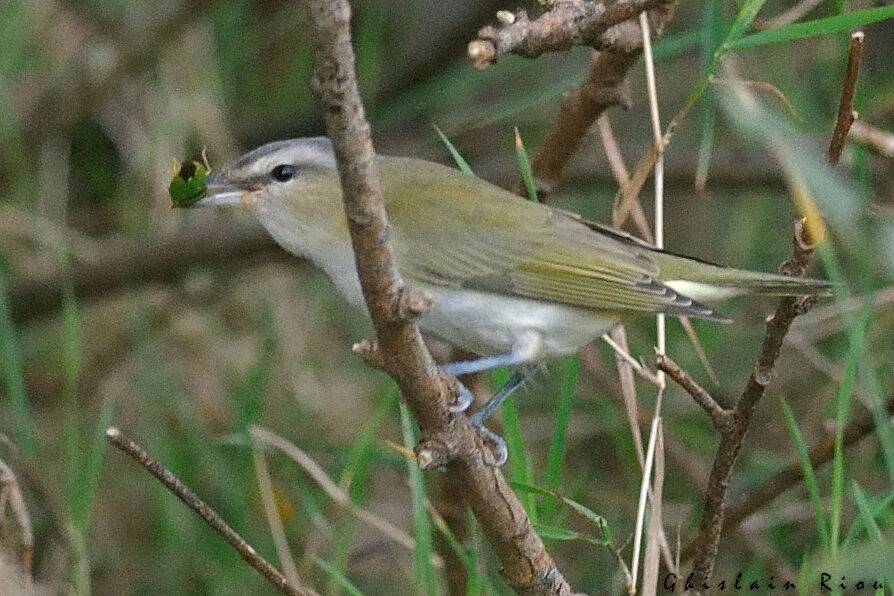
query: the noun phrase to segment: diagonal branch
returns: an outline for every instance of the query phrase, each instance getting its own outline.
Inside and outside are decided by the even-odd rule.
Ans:
[[[388,227],[369,130],[357,87],[349,28],[350,9],[346,0],[313,0],[309,2],[314,51],[314,87],[322,104],[327,130],[335,150],[347,219],[361,286],[378,339],[375,351],[368,342],[366,351],[397,382],[420,427],[422,440],[415,450],[421,467],[445,466],[449,477],[462,491],[502,563],[504,578],[518,594],[571,595],[572,589],[557,568],[499,469],[484,461],[483,442],[464,416],[450,416],[447,409],[448,397],[455,400],[455,386],[450,378],[438,372],[412,318],[431,303],[423,293],[405,286],[395,266],[388,238]]]
[[[742,393],[733,410],[730,422],[721,436],[705,493],[705,507],[696,542],[697,546],[693,566],[693,573],[697,583],[711,575],[717,553],[724,520],[724,506],[729,480],[755,409],[775,375],[774,368],[786,335],[795,317],[805,312],[813,305],[814,299],[809,297],[784,297],[780,301],[775,313],[767,322],[765,335],[756,365]],[[806,233],[804,220],[799,220],[795,226],[792,256],[780,266],[780,273],[800,277],[805,274],[813,249]]]
[[[606,109],[615,105],[630,106],[629,87],[625,77],[642,52],[642,37],[638,25],[634,20],[613,26],[609,31],[613,40],[612,48],[601,51],[594,50],[586,80],[582,84],[567,91],[563,96],[559,112],[540,149],[531,161],[539,192],[548,195],[559,181],[565,168],[594,122]],[[650,27],[658,36],[673,16],[675,3],[663,2],[655,5],[649,12]],[[591,7],[596,3],[587,2]]]
[[[716,429],[722,432],[728,427],[733,417],[733,412],[722,408],[706,390],[702,387],[684,370],[673,360],[665,354],[657,354],[656,367],[665,372],[691,396],[694,400],[711,418]]]
[[[728,507],[724,513],[723,532],[730,532],[750,516],[766,506],[785,491],[797,486],[803,477],[803,468],[800,462],[795,461],[766,479],[758,485],[748,490],[746,497],[739,502]],[[843,432],[843,446],[847,447],[856,444],[875,430],[875,419],[870,411],[866,410],[848,423]],[[821,439],[809,452],[811,466],[815,471],[833,459],[834,453],[834,436],[830,433]],[[694,540],[681,550],[681,558],[686,559],[692,556],[696,549],[696,544]],[[888,397],[885,403],[885,411],[894,416],[894,395]]]
[[[198,497],[195,493],[186,486],[169,470],[137,444],[115,427],[106,430],[107,441],[142,466],[155,477],[170,491],[198,515],[236,550],[239,555],[281,592],[290,596],[317,596],[316,591],[290,583],[278,570],[265,559],[221,518],[219,514]]]

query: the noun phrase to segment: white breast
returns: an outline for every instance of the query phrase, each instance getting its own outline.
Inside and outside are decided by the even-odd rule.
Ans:
[[[432,310],[420,317],[419,324],[422,329],[449,342],[482,355],[506,354],[515,351],[527,352],[532,345],[532,335],[538,339],[534,353],[526,353],[533,360],[545,360],[575,353],[584,345],[613,328],[619,321],[589,310],[549,303],[474,291],[419,284],[422,288],[431,293],[435,301]]]

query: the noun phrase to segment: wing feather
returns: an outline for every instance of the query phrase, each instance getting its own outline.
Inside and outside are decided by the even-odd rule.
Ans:
[[[389,184],[389,177],[397,177],[408,168],[423,169],[426,183],[401,194],[386,194],[386,208],[393,223],[392,234],[401,241],[395,243],[397,264],[402,274],[411,280],[509,295],[585,308],[684,315],[724,320],[721,315],[659,282],[659,266],[650,258],[648,249],[590,228],[563,212],[523,199],[478,179],[436,164],[400,158],[382,159],[383,188],[401,188],[400,184]],[[442,225],[448,219],[469,222],[465,226]],[[512,221],[521,222],[513,230]]]

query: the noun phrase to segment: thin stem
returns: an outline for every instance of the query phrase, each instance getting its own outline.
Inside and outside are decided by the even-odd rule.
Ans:
[[[290,596],[318,596],[315,591],[290,582],[224,521],[220,515],[203,501],[157,460],[150,455],[139,445],[116,428],[112,427],[106,430],[107,441],[142,466],[191,509],[232,546],[242,558],[281,592]]]

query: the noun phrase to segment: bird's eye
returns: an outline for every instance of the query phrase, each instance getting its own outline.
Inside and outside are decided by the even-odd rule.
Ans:
[[[273,168],[270,173],[271,177],[278,182],[286,182],[290,180],[298,173],[298,169],[295,165],[287,164],[282,164]]]

